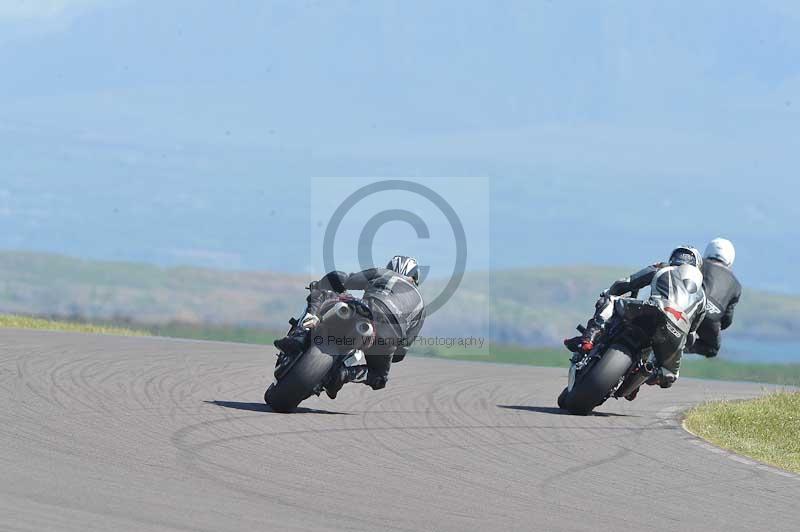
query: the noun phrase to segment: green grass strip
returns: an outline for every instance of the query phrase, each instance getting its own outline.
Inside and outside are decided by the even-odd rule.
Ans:
[[[755,459],[800,474],[800,392],[780,392],[752,400],[731,402],[727,401],[709,403],[696,407],[688,412],[685,423],[688,430],[718,446]]]
[[[53,320],[15,315],[0,315],[0,328],[9,328],[60,331],[127,336],[143,336],[148,334],[148,332],[130,328],[106,325],[95,325],[95,324]]]

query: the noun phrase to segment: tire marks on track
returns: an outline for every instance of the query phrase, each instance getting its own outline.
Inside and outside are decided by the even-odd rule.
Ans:
[[[565,380],[565,370],[501,366],[411,358],[394,367],[389,387],[379,392],[348,384],[334,403],[323,397],[308,400],[302,413],[281,416],[259,406],[273,364],[269,348],[228,344],[17,331],[1,331],[0,348],[0,528],[14,530],[48,522],[63,530],[85,530],[91,515],[107,525],[102,530],[227,529],[338,530],[590,530],[619,527],[620,515],[633,507],[648,508],[648,527],[657,530],[747,530],[769,521],[775,530],[788,529],[800,518],[796,504],[800,482],[708,450],[680,430],[675,420],[679,410],[714,397],[745,397],[763,393],[762,386],[685,380],[667,392],[646,390],[636,402],[611,401],[602,407],[603,416],[575,417],[560,414],[553,403]],[[663,504],[652,505],[652,493],[659,493]]]

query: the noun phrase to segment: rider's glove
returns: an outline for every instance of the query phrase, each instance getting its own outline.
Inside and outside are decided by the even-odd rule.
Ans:
[[[605,307],[608,303],[614,299],[614,296],[612,296],[609,289],[605,289],[600,295],[595,305],[597,311]]]
[[[312,329],[316,327],[320,323],[320,319],[315,315],[310,313],[306,313],[301,322],[301,326],[306,329]]]

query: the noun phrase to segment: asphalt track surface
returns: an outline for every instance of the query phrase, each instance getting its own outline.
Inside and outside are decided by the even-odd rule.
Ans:
[[[597,416],[564,416],[553,404],[565,380],[565,370],[409,358],[394,368],[389,388],[376,393],[361,385],[348,385],[337,400],[312,399],[295,415],[272,414],[261,402],[273,359],[268,348],[235,344],[0,330],[0,524],[1,530],[190,530],[195,531],[262,530],[484,530],[797,530],[800,519],[800,478],[714,449],[679,428],[680,410],[707,399],[752,397],[765,391],[760,385],[682,380],[670,391],[646,389],[635,402],[611,401]]]

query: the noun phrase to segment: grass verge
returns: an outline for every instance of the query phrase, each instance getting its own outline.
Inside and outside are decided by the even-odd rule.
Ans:
[[[752,400],[732,402],[714,402],[696,407],[689,411],[685,420],[686,429],[718,446],[755,459],[800,474],[800,392],[780,392]]]
[[[163,337],[218,341],[265,345],[270,345],[275,339],[284,336],[251,327],[220,325],[207,325],[179,323],[173,323],[143,326],[151,335]]]
[[[131,328],[108,325],[100,325],[87,323],[55,320],[14,315],[0,315],[0,328],[11,328],[77,332],[99,334],[104,334],[126,336],[143,336],[149,333],[145,331]]]

